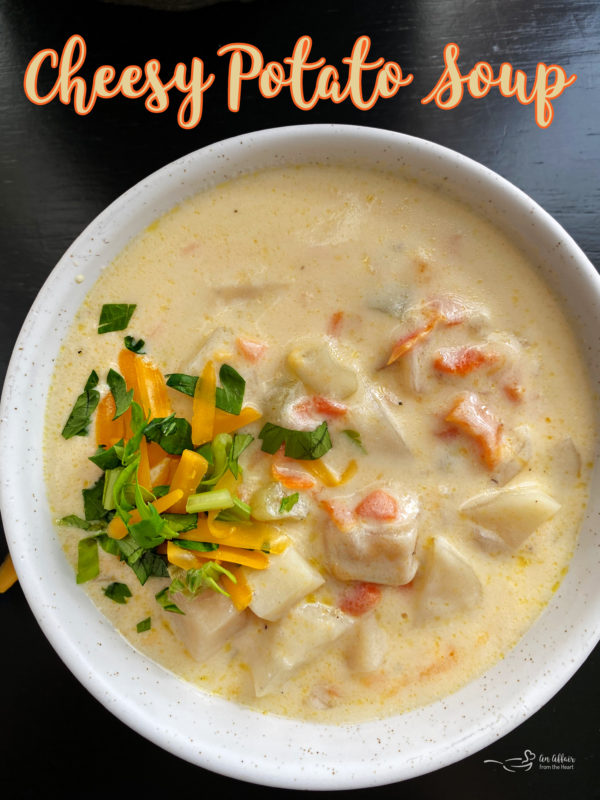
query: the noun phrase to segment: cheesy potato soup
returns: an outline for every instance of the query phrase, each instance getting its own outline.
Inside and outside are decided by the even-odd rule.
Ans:
[[[403,712],[454,691],[504,656],[540,613],[566,573],[584,508],[595,436],[591,395],[576,342],[557,301],[518,249],[490,223],[434,188],[386,174],[349,167],[308,165],[247,175],[194,196],[152,224],[126,248],[90,290],[62,347],[48,401],[45,451],[48,494],[76,579],[132,645],[202,689],[266,712],[327,722],[355,721]]]

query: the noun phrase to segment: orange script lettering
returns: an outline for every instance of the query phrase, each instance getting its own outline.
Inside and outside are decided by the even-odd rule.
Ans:
[[[309,62],[312,45],[311,36],[302,36],[297,40],[291,56],[285,57],[282,62],[290,67],[288,72],[281,62],[272,61],[265,64],[261,51],[253,45],[246,43],[230,43],[217,50],[217,56],[229,55],[228,106],[230,111],[239,112],[243,82],[257,80],[260,93],[266,98],[276,97],[284,87],[289,87],[291,98],[295,105],[302,110],[310,110],[321,100],[330,100],[337,104],[348,98],[359,110],[367,110],[373,107],[379,98],[392,98],[402,86],[412,83],[413,74],[403,77],[401,67],[394,61],[385,62],[383,56],[372,62],[366,61],[372,44],[369,36],[361,36],[356,40],[350,56],[342,58],[342,63],[348,66],[348,74],[343,89],[338,71],[334,66],[326,64],[325,57]],[[363,73],[377,69],[374,87],[369,97],[365,97],[363,91]],[[305,94],[304,81],[305,73],[317,70],[316,85],[310,97]]]
[[[463,98],[463,83],[473,98],[482,98],[496,85],[503,97],[515,97],[523,105],[534,103],[536,124],[542,128],[547,128],[553,120],[554,110],[551,101],[560,96],[565,89],[576,81],[577,75],[573,74],[568,78],[564,69],[556,64],[547,65],[543,63],[537,64],[535,77],[531,91],[527,92],[527,74],[520,70],[513,71],[512,65],[507,62],[501,64],[496,78],[489,62],[478,62],[468,74],[462,75],[457,63],[460,50],[456,43],[449,43],[444,50],[445,69],[433,90],[420,101],[424,105],[433,100],[440,109],[447,110],[457,107]]]
[[[204,78],[204,64],[201,59],[193,57],[189,71],[184,63],[179,63],[175,66],[172,77],[165,83],[160,76],[161,65],[157,59],[150,59],[143,68],[133,65],[124,67],[116,84],[109,86],[116,78],[115,67],[103,65],[95,71],[89,93],[85,79],[77,74],[86,59],[86,43],[81,35],[73,35],[67,40],[60,57],[54,49],[41,50],[31,60],[26,69],[24,79],[24,90],[29,100],[38,105],[47,104],[57,97],[61,103],[67,105],[72,102],[74,110],[81,115],[89,114],[98,98],[107,99],[114,97],[120,93],[125,97],[133,99],[146,95],[145,106],[151,113],[161,113],[169,107],[169,91],[174,88],[183,94],[177,117],[179,125],[186,129],[195,128],[201,119],[203,111],[203,95],[216,79],[212,73]],[[46,60],[52,70],[57,70],[57,77],[51,90],[46,95],[40,95],[38,89],[38,79],[40,71]]]

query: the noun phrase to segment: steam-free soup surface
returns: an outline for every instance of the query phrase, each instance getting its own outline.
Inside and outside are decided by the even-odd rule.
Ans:
[[[237,612],[229,599],[206,587],[195,599],[180,592],[169,597],[186,615],[166,611],[154,598],[172,579],[151,577],[143,587],[127,564],[100,550],[100,574],[85,586],[96,603],[135,647],[200,687],[262,710],[303,718],[343,721],[388,715],[425,704],[464,685],[507,652],[538,616],[566,573],[584,507],[593,433],[590,393],[574,337],[554,298],[516,247],[490,224],[438,191],[391,176],[347,167],[306,166],[261,172],[234,180],[192,198],[157,221],[132,242],[91,288],[59,355],[47,413],[46,467],[49,496],[56,518],[82,513],[81,488],[93,485],[102,472],[87,459],[95,450],[94,431],[65,441],[59,434],[92,368],[103,382],[110,367],[117,371],[125,333],[146,339],[146,358],[163,372],[200,376],[208,363],[232,366],[246,381],[244,404],[262,415],[242,430],[256,437],[240,458],[243,480],[227,484],[253,510],[246,531],[262,525],[275,542],[266,569],[240,568],[253,596],[249,607]],[[296,431],[314,431],[325,420],[333,447],[318,460],[287,459],[281,451],[266,453],[259,435],[266,423]],[[137,306],[127,331],[97,335],[99,312],[104,303],[131,303]],[[193,398],[168,388],[169,402],[177,415],[192,420]],[[128,584],[133,596],[123,605],[106,598],[102,590],[115,581]],[[81,529],[60,527],[66,553],[75,565]],[[136,623],[151,616],[151,630],[137,634]]]

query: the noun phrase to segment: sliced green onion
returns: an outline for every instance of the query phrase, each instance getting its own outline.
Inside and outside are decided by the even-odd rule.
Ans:
[[[186,505],[186,513],[193,513],[230,508],[234,506],[234,501],[228,489],[220,489],[192,495],[188,497]]]

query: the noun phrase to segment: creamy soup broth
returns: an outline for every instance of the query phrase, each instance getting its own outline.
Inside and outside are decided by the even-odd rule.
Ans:
[[[153,577],[142,587],[126,564],[100,550],[100,575],[85,586],[93,600],[133,646],[197,686],[264,711],[308,719],[337,722],[385,716],[422,705],[456,690],[505,655],[538,616],[566,573],[583,512],[594,437],[592,400],[577,343],[554,297],[516,246],[492,225],[440,191],[392,176],[354,168],[309,166],[260,172],[227,182],[186,201],[139,234],[91,288],[60,351],[47,410],[46,465],[49,499],[56,518],[82,512],[81,489],[95,482],[101,471],[87,459],[95,449],[93,434],[64,441],[59,432],[92,367],[104,381],[109,366],[116,370],[125,332],[145,338],[148,357],[165,373],[200,373],[206,360],[232,365],[247,381],[244,401],[263,415],[245,429],[257,437],[265,422],[306,431],[327,419],[333,447],[321,460],[339,485],[326,485],[301,461],[292,468],[315,478],[312,488],[298,490],[303,519],[279,518],[272,522],[321,582],[275,621],[246,610],[240,627],[205,661],[192,658],[184,619],[159,607],[154,595],[170,581]],[[280,658],[277,648],[296,638],[289,614],[308,606],[331,611],[335,634],[318,634],[312,645],[294,644],[295,669],[274,677],[259,659]],[[293,492],[272,477],[272,460],[256,438],[239,460],[245,472],[238,493],[253,509],[267,486],[279,497]],[[103,303],[136,303],[128,331],[96,334]],[[126,583],[134,595],[122,606],[105,597],[102,590],[114,580]],[[65,552],[75,566],[80,529],[60,527]],[[191,419],[192,398],[168,389],[175,413]],[[239,345],[239,338],[266,346],[257,357]],[[287,618],[292,633],[278,644],[276,631]],[[152,629],[138,635],[135,623],[150,615]],[[373,607],[360,614],[366,582]],[[360,444],[343,430],[359,433]]]

